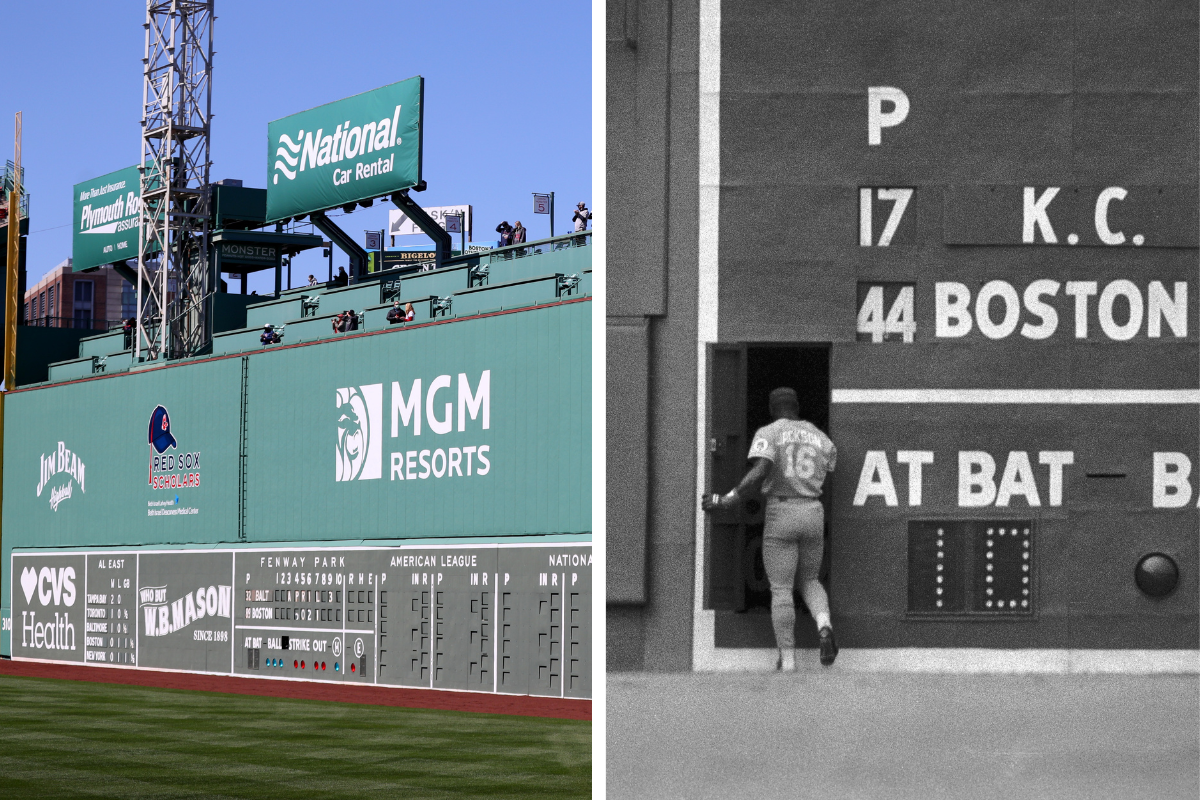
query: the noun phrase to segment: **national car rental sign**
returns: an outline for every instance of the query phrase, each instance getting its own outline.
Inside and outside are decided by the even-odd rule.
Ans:
[[[421,112],[424,79],[419,76],[270,122],[268,128],[267,218],[271,222],[381,196],[417,185],[421,179]]]

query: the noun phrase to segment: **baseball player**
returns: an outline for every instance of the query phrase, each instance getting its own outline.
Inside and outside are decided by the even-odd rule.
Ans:
[[[838,651],[833,635],[827,595],[817,577],[823,554],[824,510],[820,502],[823,481],[836,465],[836,448],[830,438],[811,423],[799,418],[799,405],[795,389],[784,387],[771,391],[768,403],[774,422],[756,431],[748,457],[754,463],[738,485],[726,495],[709,495],[702,499],[702,509],[734,508],[741,499],[752,495],[760,485],[766,498],[763,557],[772,595],[771,615],[779,654],[777,669],[795,670],[794,631],[795,617],[792,590],[799,567],[802,596],[814,618],[820,637],[820,662],[827,667],[833,663]]]

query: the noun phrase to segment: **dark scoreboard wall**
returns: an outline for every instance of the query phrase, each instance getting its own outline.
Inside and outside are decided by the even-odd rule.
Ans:
[[[397,547],[281,547],[232,549],[17,551],[12,556],[12,657],[17,658],[282,679],[364,683],[421,688],[583,698],[591,697],[591,546],[564,542],[527,545],[408,545]]]
[[[1197,36],[1195,3],[1077,3],[901,2],[843,4],[750,2],[722,5],[721,68],[721,339],[808,338],[853,342],[856,282],[865,279],[913,281],[1008,279],[1021,291],[1031,278],[1129,279],[1142,286],[1150,280],[1187,280],[1194,299],[1197,150]],[[1097,187],[1124,186],[1131,196],[1110,205],[1114,230],[1149,203],[1158,213],[1125,235],[1145,234],[1147,252],[1094,248],[1090,214],[1068,214],[1056,227],[1062,241],[1072,226],[1083,239],[1077,247],[1015,248],[1022,243],[1022,187],[1062,187],[1047,213],[1053,221],[1077,186],[1091,200]],[[859,192],[864,187],[915,189],[890,247],[860,247]],[[898,87],[909,99],[907,119],[882,131],[880,145],[868,144],[868,87]],[[932,292],[917,294],[918,338],[929,340],[920,316],[932,313]],[[1002,192],[1012,224],[998,231],[992,191]],[[892,202],[876,201],[876,243]],[[996,233],[979,247],[964,247],[971,232]],[[1159,191],[1170,192],[1173,204],[1158,203]],[[1153,249],[1164,243],[1183,251]]]
[[[740,2],[721,6],[719,337],[721,343],[829,343],[829,431],[840,450],[832,490],[831,598],[843,641],[848,646],[960,646],[1194,649],[1197,643],[1198,415],[1200,273],[1197,260],[1198,5],[1190,2],[913,2],[855,4]],[[1150,598],[1133,583],[1136,562],[1152,551],[1167,554],[1181,571],[1178,588],[1167,597]],[[763,615],[718,615],[716,646],[771,646],[771,632]],[[947,403],[948,390],[994,390],[972,404]],[[878,390],[924,390],[909,402],[892,402]],[[913,458],[927,459],[915,484]]]

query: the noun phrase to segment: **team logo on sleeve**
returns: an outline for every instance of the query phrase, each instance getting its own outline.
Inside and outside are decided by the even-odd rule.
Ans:
[[[764,439],[758,438],[752,443],[751,454],[760,454],[768,452],[769,448],[769,443]]]

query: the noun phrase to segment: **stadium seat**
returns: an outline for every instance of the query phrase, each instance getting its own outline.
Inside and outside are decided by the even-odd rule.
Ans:
[[[86,337],[79,340],[79,357],[103,356],[124,350],[124,332],[119,329],[102,334]]]
[[[401,292],[400,299],[404,302],[413,297],[445,296],[469,287],[469,265],[464,264],[460,266],[453,266],[430,272],[420,273],[404,277],[401,282]]]
[[[59,382],[93,376],[93,356],[88,356],[83,358],[74,359],[50,364],[48,370],[48,382]]]
[[[262,324],[255,327],[217,333],[213,337],[212,355],[222,355],[256,349],[260,349],[262,345],[260,339],[263,329]],[[285,337],[285,342],[289,341]]]
[[[550,274],[531,278],[503,283],[492,283],[488,285],[456,292],[453,298],[453,310],[457,317],[477,313],[481,309],[499,306],[509,308],[547,302],[555,302],[558,298],[559,279],[563,276],[556,274]]]

